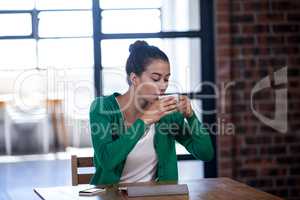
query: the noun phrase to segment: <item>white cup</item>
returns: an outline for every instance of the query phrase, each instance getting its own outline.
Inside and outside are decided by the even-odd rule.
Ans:
[[[170,94],[168,95],[162,95],[158,97],[160,99],[172,96],[173,97],[175,97],[176,102],[178,105],[179,101],[179,94]]]

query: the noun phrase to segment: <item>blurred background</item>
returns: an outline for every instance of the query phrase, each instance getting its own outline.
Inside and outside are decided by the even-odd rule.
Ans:
[[[210,162],[197,161],[178,143],[175,148],[178,156],[179,180],[209,177],[229,177],[257,188],[288,199],[300,199],[300,109],[300,67],[300,3],[296,0],[234,0],[112,0],[0,0],[0,178],[0,199],[37,199],[32,192],[33,187],[64,185],[71,183],[70,154],[90,156],[94,153],[91,147],[88,112],[90,104],[96,96],[109,95],[115,92],[124,93],[127,89],[125,67],[129,45],[138,39],[146,40],[149,44],[159,46],[168,56],[171,63],[171,79],[168,92],[192,92],[199,95],[192,96],[192,105],[198,117],[210,131],[212,140],[216,150],[214,159]]]

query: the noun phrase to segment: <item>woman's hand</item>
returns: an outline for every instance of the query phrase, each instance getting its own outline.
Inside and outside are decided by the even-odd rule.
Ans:
[[[160,118],[161,118],[166,115],[177,110],[177,102],[175,98],[171,96],[165,98],[159,99],[153,102],[153,103],[146,107],[144,112],[140,118],[148,125],[156,122],[160,120]]]
[[[179,112],[181,112],[184,116],[186,118],[191,117],[193,113],[192,107],[190,101],[188,97],[183,95],[180,95],[179,98],[179,102],[177,107]]]

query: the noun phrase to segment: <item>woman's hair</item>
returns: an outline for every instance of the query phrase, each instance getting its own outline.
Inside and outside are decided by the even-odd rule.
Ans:
[[[132,44],[130,45],[129,50],[130,54],[127,60],[126,65],[127,80],[129,85],[131,85],[131,81],[130,81],[129,77],[132,72],[139,76],[145,71],[147,66],[151,64],[154,60],[161,60],[169,63],[169,60],[166,54],[157,47],[155,46],[150,45],[145,41],[137,40]]]

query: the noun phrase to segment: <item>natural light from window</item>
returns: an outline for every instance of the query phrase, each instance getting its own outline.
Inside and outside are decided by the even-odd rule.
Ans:
[[[41,102],[48,98],[60,98],[64,100],[66,114],[72,118],[88,119],[89,106],[94,98],[94,56],[100,56],[94,54],[92,0],[0,0],[0,57],[0,101],[3,96],[15,95],[16,92],[24,98],[21,104],[23,108],[28,107],[27,111],[41,107]],[[151,0],[100,0],[100,6],[102,10],[101,21],[102,33],[108,34],[127,33],[155,33],[163,31],[178,31],[199,30],[199,4],[194,0]],[[171,83],[168,89],[169,92],[189,92],[195,87],[194,83],[199,83],[201,79],[201,60],[199,56],[201,51],[201,38],[152,39],[144,38],[149,44],[157,46],[168,54],[171,64]],[[103,94],[108,95],[114,92],[124,92],[129,88],[126,81],[125,66],[126,60],[129,54],[128,47],[137,39],[106,39],[97,45],[101,46]],[[31,79],[20,83],[22,91],[16,90],[16,82],[25,77],[31,77]],[[36,19],[32,16],[34,8],[37,12]],[[179,16],[175,14],[179,11],[184,14]],[[1,13],[8,10],[11,13]]]

